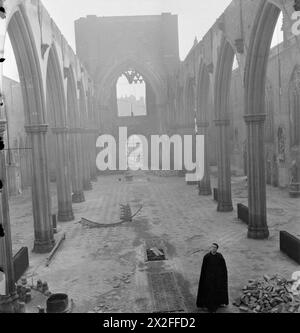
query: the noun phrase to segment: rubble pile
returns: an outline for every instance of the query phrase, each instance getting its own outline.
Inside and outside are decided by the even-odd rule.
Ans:
[[[270,277],[265,275],[262,279],[256,280],[249,280],[247,285],[243,289],[243,295],[232,304],[238,307],[242,312],[263,313],[300,313],[300,295],[293,294],[292,289],[295,280],[288,280],[277,275]]]
[[[36,286],[30,286],[26,278],[22,278],[16,287],[17,287],[17,293],[19,297],[19,301],[24,303],[27,304],[32,300],[32,290],[38,291],[39,292],[43,294],[47,297],[51,296],[51,292],[49,290],[48,284],[47,282],[43,282],[40,280],[38,280]]]
[[[27,280],[26,278],[22,278],[20,282],[21,283],[18,283],[16,287],[18,296],[19,296],[19,300],[20,302],[24,302],[26,304],[30,302],[32,298],[31,289],[32,288],[28,285]]]

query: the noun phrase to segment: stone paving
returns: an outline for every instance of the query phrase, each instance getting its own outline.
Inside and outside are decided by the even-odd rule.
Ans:
[[[61,231],[56,235],[57,239],[66,231],[66,240],[49,267],[45,267],[45,255],[30,254],[30,269],[27,274],[29,281],[46,280],[52,292],[65,292],[75,303],[74,312],[154,312],[151,293],[149,289],[148,274],[163,272],[174,272],[179,289],[185,305],[185,310],[189,312],[201,312],[194,307],[202,259],[212,242],[219,242],[220,251],[226,258],[229,274],[230,302],[238,297],[243,286],[250,279],[260,278],[265,274],[272,275],[276,273],[289,278],[294,271],[299,270],[299,266],[279,251],[279,230],[286,230],[300,237],[300,199],[290,199],[286,191],[268,187],[268,221],[270,228],[270,239],[265,241],[247,240],[247,226],[236,218],[236,210],[232,213],[217,213],[216,204],[211,197],[199,197],[195,186],[186,186],[184,178],[174,177],[160,177],[152,175],[137,175],[132,182],[126,182],[121,175],[100,176],[92,191],[86,193],[86,203],[74,205],[75,221],[59,225]],[[11,199],[10,205],[14,252],[24,245],[32,249],[33,233],[30,192]],[[115,228],[89,228],[78,223],[82,217],[102,223],[113,223],[119,221],[119,204],[130,203],[134,212],[143,204],[143,211],[131,222]],[[164,241],[168,261],[151,263],[145,262],[145,241],[156,238]],[[244,178],[234,177],[232,182],[234,203],[247,203],[247,184]],[[231,305],[219,312],[239,312]],[[28,307],[27,312],[37,312],[34,303]],[[53,212],[55,212],[55,188],[53,183]],[[217,184],[214,177],[213,184]]]

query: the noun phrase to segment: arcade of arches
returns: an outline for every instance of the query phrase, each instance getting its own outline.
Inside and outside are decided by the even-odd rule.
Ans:
[[[97,153],[96,142],[100,134],[109,134],[118,139],[119,127],[128,127],[128,136],[141,134],[148,138],[152,135],[205,135],[205,166],[203,179],[187,187],[181,172],[170,171],[168,182],[181,182],[183,191],[195,190],[195,200],[206,200],[217,188],[218,202],[214,210],[219,218],[233,216],[236,200],[236,180],[244,180],[245,197],[249,210],[249,225],[243,236],[252,242],[269,241],[273,236],[273,226],[269,226],[268,191],[278,190],[285,199],[299,205],[300,189],[300,39],[292,33],[294,0],[233,0],[227,8],[200,41],[196,40],[184,61],[179,59],[178,16],[168,13],[157,15],[121,17],[98,17],[93,14],[75,21],[76,53],[71,48],[40,0],[13,0],[5,2],[6,18],[0,18],[0,57],[4,59],[5,39],[10,39],[16,60],[20,82],[10,80],[3,75],[4,60],[1,69],[1,108],[0,135],[4,137],[8,152],[1,154],[1,179],[4,185],[1,195],[1,208],[0,221],[5,227],[5,239],[1,239],[0,266],[6,267],[8,300],[15,297],[13,258],[12,230],[9,224],[14,224],[14,211],[9,209],[15,202],[15,196],[21,196],[31,189],[32,207],[31,229],[34,235],[30,240],[33,249],[32,260],[51,252],[58,240],[53,230],[52,217],[54,213],[63,228],[74,223],[82,206],[89,203],[94,192],[100,190],[112,173],[97,171],[96,162]],[[118,82],[125,79],[133,89],[144,90],[144,96],[119,95]],[[276,47],[272,45],[273,34],[281,12],[283,39]],[[204,208],[199,203],[199,215]]]

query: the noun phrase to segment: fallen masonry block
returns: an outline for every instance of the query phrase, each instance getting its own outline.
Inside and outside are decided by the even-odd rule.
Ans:
[[[291,258],[299,264],[300,264],[300,240],[296,237],[292,235],[285,231],[281,231],[280,234],[280,250]]]
[[[237,206],[237,210],[238,218],[239,219],[247,224],[249,224],[249,211],[248,207],[242,204],[238,204]]]
[[[54,248],[47,259],[46,264],[47,268],[49,266],[56,253],[65,240],[66,238],[66,234],[64,233],[58,242],[55,246]],[[41,287],[43,287],[42,285]]]

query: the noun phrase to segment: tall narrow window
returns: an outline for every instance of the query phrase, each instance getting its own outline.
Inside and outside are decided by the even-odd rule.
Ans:
[[[128,117],[145,116],[147,115],[146,98],[146,84],[142,75],[133,69],[129,69],[120,76],[117,82],[117,89],[118,111],[118,117]]]

